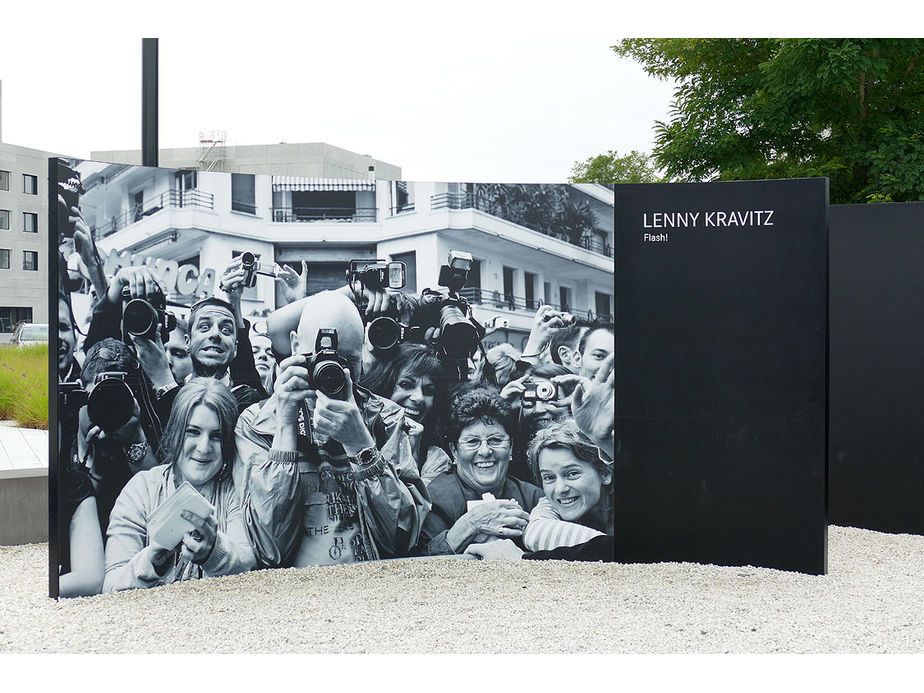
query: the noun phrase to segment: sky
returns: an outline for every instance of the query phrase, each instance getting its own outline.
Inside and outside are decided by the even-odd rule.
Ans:
[[[850,27],[852,1],[839,5],[838,14],[795,0],[776,0],[771,6],[720,0],[687,3],[671,0],[632,5],[611,0],[465,0],[445,3],[397,0],[215,2],[211,0],[158,0],[152,3],[32,0],[5,3],[0,18],[0,69],[3,142],[85,158],[92,151],[141,148],[141,38],[159,37],[160,148],[197,147],[201,131],[224,130],[231,145],[324,142],[400,166],[407,180],[526,182],[563,182],[575,162],[610,150],[651,152],[655,120],[668,120],[673,84],[648,77],[637,63],[616,56],[609,47],[625,36],[875,34],[877,21],[895,23],[902,14],[886,12],[892,0],[880,0],[875,17],[860,3],[858,27]],[[793,32],[793,16],[803,24]]]
[[[637,63],[617,57],[610,48],[619,38],[615,3],[575,3],[568,13],[558,6],[467,0],[463,3],[260,3],[247,11],[191,2],[158,2],[133,11],[130,4],[87,3],[77,18],[71,2],[46,11],[44,2],[3,12],[0,69],[2,84],[2,141],[84,158],[92,151],[141,148],[141,37],[159,37],[159,147],[197,147],[200,131],[225,130],[229,145],[324,142],[400,166],[408,180],[462,180],[512,182],[564,182],[574,162],[612,149],[650,151],[655,119],[666,119],[673,85],[648,77]]]

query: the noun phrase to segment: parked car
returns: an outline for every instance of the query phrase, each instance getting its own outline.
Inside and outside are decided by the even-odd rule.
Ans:
[[[20,346],[43,343],[47,343],[49,338],[48,333],[48,324],[20,322],[15,326],[13,336],[10,343]]]

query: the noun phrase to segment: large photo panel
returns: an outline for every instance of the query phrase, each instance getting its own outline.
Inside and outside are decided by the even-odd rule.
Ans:
[[[56,394],[51,448],[50,594],[70,596],[144,587],[265,568],[336,564],[388,558],[501,555],[516,558],[567,549],[599,538],[613,546],[613,355],[613,189],[602,185],[516,185],[320,179],[152,168],[78,160],[51,160],[53,223],[52,303],[58,348],[52,358]]]
[[[616,185],[616,317],[619,328],[616,365],[616,431],[620,442],[615,467],[617,559],[649,561],[688,561],[732,565],[757,565],[819,574],[826,571],[826,373],[827,183],[825,179],[693,184]]]

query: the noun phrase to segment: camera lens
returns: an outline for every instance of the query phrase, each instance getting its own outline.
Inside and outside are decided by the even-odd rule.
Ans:
[[[446,303],[440,309],[440,334],[439,343],[448,357],[452,359],[463,359],[468,357],[474,348],[477,337],[475,326],[465,318],[459,307],[451,303]]]
[[[134,408],[134,399],[131,389],[124,381],[117,379],[107,379],[98,383],[89,394],[87,401],[87,410],[91,423],[108,432],[116,430],[124,425],[131,419]]]
[[[248,268],[253,266],[255,262],[255,256],[252,252],[246,251],[241,256],[241,262],[243,266]]]
[[[123,313],[123,324],[127,332],[133,336],[146,336],[153,339],[158,321],[158,314],[155,308],[149,303],[142,299],[133,299],[126,304]]]
[[[400,325],[393,318],[385,317],[380,317],[370,321],[368,329],[368,339],[373,348],[380,350],[386,350],[395,346],[400,339],[401,333]]]
[[[310,383],[313,389],[319,390],[330,396],[336,395],[342,391],[346,384],[346,379],[342,367],[335,361],[329,361],[325,360],[317,364],[313,371]]]
[[[540,400],[547,401],[555,399],[556,392],[556,388],[554,384],[550,382],[540,382],[536,384],[535,392],[536,390],[536,398]]]

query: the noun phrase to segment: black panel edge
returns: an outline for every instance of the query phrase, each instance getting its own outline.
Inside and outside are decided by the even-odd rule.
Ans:
[[[60,479],[58,453],[59,444],[58,411],[58,369],[55,357],[59,337],[58,332],[58,232],[58,158],[48,158],[49,167],[48,184],[48,225],[47,229],[48,241],[48,312],[49,334],[48,365],[48,404],[49,408],[48,427],[48,511],[49,515],[48,534],[49,597],[57,599],[59,595],[59,577],[58,573],[60,544],[58,534],[59,520],[58,487]]]

